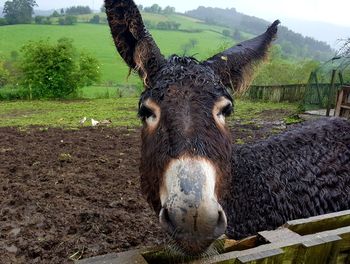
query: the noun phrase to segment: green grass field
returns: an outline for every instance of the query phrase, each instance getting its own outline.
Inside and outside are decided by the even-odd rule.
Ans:
[[[0,102],[0,127],[12,126],[25,127],[36,125],[44,127],[57,127],[76,128],[80,126],[78,121],[87,116],[88,120],[85,125],[91,125],[89,118],[100,120],[110,119],[112,122],[112,126],[122,126],[135,127],[140,126],[140,122],[137,117],[137,112],[138,98],[121,98],[117,99],[100,99],[72,101],[27,101],[5,102]],[[281,109],[297,112],[297,106],[293,104],[271,103],[253,102],[242,100],[237,100],[235,104],[235,113],[232,118],[238,119],[242,122],[249,122],[256,118],[262,111],[266,110]]]
[[[16,25],[0,27],[0,57],[9,57],[12,51],[19,51],[21,47],[29,41],[35,41],[48,39],[55,42],[58,38],[66,37],[74,40],[74,45],[81,51],[86,51],[97,57],[101,64],[102,78],[103,82],[111,81],[124,84],[128,73],[128,69],[124,64],[116,51],[107,25],[99,24],[99,25],[83,23],[79,23],[73,26],[47,25]],[[199,59],[204,59],[212,55],[221,46],[233,43],[232,39],[225,37],[221,34],[223,28],[214,26],[209,26],[187,17],[179,15],[164,16],[144,13],[145,19],[151,19],[155,21],[162,19],[175,20],[181,23],[181,29],[200,29],[205,31],[197,33],[192,33],[176,31],[152,30],[151,32],[164,55],[168,56],[175,53],[184,56],[182,46],[190,41],[190,39],[196,39],[199,43],[194,49],[189,51],[187,55],[194,55]],[[133,76],[128,79],[128,84],[138,84],[138,78]]]

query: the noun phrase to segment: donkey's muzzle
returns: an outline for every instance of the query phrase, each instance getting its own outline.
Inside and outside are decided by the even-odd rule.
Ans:
[[[227,223],[225,214],[221,206],[216,199],[215,189],[216,173],[213,165],[205,159],[181,158],[182,159],[173,160],[166,171],[164,181],[161,190],[161,196],[162,208],[159,215],[160,224],[177,243],[186,254],[197,255],[205,251],[210,245],[215,240],[225,232]]]

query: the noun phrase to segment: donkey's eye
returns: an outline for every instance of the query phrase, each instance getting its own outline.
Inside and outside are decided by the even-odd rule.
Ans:
[[[222,116],[227,117],[231,115],[233,110],[232,104],[230,103],[227,104],[227,105],[223,107],[219,113],[219,115],[224,115]]]
[[[139,116],[143,121],[153,116],[155,117],[155,115],[151,109],[143,105],[142,105],[139,110],[138,114]]]
[[[233,111],[232,102],[225,97],[221,97],[214,105],[213,110],[213,116],[216,123],[220,126],[225,126],[225,118],[229,116],[232,112]]]
[[[148,100],[141,104],[141,105],[139,109],[138,115],[141,119],[147,126],[147,128],[151,129],[152,130],[156,128],[159,122],[160,118],[160,109],[158,105],[154,102],[152,100],[148,99]]]

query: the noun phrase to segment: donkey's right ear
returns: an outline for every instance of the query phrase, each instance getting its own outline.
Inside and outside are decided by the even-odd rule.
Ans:
[[[133,0],[105,0],[105,5],[107,17],[116,48],[121,56],[130,68],[137,71],[142,79],[143,79],[146,86],[150,85],[154,76],[161,65],[165,62],[164,58],[149,32],[146,30],[139,11]]]

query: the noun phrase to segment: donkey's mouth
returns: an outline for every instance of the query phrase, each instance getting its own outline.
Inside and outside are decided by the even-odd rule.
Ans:
[[[169,246],[170,253],[175,257],[183,257],[194,258],[206,256],[210,256],[218,254],[219,250],[217,248],[216,239],[211,238],[201,239],[196,238],[192,237],[188,238],[179,240],[179,239],[174,240],[174,243],[171,243]]]

